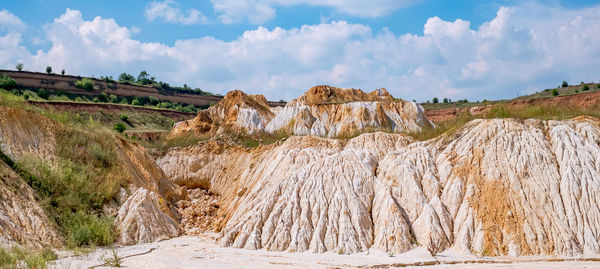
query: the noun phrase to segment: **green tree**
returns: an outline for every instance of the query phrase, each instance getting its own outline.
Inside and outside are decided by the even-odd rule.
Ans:
[[[443,101],[443,103],[449,103],[449,99],[448,98],[444,98]]]
[[[582,91],[588,91],[589,90],[589,86],[588,85],[584,85],[582,89]]]
[[[561,86],[564,88],[564,87],[568,87],[568,83],[565,81],[563,81]]]
[[[134,76],[126,73],[122,73],[118,78],[118,81],[124,83],[126,82],[130,83],[134,83],[135,81],[135,80]]]
[[[439,99],[436,97],[435,96],[432,100],[432,101],[434,104],[439,103]]]
[[[22,63],[18,63],[16,66],[16,68],[18,71],[22,71],[23,67],[23,64]]]
[[[65,75],[65,69],[62,69],[61,71],[61,75]]]
[[[143,72],[142,70],[138,76],[136,83],[141,85],[145,85],[152,84],[152,80],[149,78],[150,76],[144,69]]]
[[[51,66],[47,66],[46,68],[46,72],[47,74],[51,74],[52,72],[52,67]]]
[[[557,89],[553,89],[552,91],[552,95],[554,96],[558,96],[559,94],[558,90]]]

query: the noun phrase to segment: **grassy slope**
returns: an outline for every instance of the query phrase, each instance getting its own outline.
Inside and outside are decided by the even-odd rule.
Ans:
[[[103,206],[116,200],[116,195],[120,187],[126,186],[130,180],[127,176],[122,174],[123,170],[116,155],[116,137],[120,135],[98,121],[81,117],[79,114],[73,113],[52,111],[26,104],[22,98],[0,90],[0,106],[19,108],[42,115],[61,123],[65,127],[55,131],[54,135],[57,143],[56,157],[51,160],[39,158],[41,156],[26,155],[18,160],[4,160],[8,164],[35,190],[37,200],[48,215],[57,225],[65,240],[66,245],[71,248],[82,246],[107,245],[116,240],[112,225],[113,218],[103,212]],[[0,154],[6,159],[6,155]]]
[[[586,84],[590,90],[586,91],[583,91],[584,84],[570,86],[562,88],[563,87],[557,88],[547,89],[534,93],[530,95],[522,96],[512,99],[490,101],[474,102],[460,102],[460,101],[449,103],[420,103],[426,110],[442,109],[457,108],[466,108],[485,105],[498,104],[509,102],[514,100],[518,100],[539,98],[543,98],[554,97],[553,90],[556,89],[559,95],[558,96],[572,95],[577,94],[593,92],[600,91],[599,84],[591,83]]]

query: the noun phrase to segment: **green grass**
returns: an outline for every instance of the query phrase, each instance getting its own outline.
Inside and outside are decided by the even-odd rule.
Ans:
[[[52,250],[47,248],[39,249],[26,249],[18,245],[14,245],[10,248],[6,248],[0,247],[0,268],[23,268],[23,263],[25,266],[25,268],[34,268],[38,269],[43,268],[48,268],[47,263],[49,261],[56,260],[57,256]]]

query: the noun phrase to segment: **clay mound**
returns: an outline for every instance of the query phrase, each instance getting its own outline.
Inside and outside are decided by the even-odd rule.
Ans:
[[[318,86],[312,88],[300,97],[287,103],[285,107],[279,112],[267,126],[265,130],[272,133],[282,131],[298,135],[315,135],[325,137],[354,136],[358,133],[381,130],[398,132],[409,131],[417,131],[424,127],[432,126],[425,116],[423,108],[418,104],[401,100],[396,100],[384,89],[379,89],[369,93],[364,92],[358,89],[346,89],[327,86]]]
[[[223,132],[228,129],[253,133],[258,131],[262,131],[274,115],[265,97],[261,95],[248,95],[243,92],[238,90],[228,92],[223,100],[206,110],[200,111],[194,119],[176,123],[171,133],[171,136],[191,133],[196,135],[205,134],[210,135]]]
[[[413,142],[411,138],[398,134],[375,133],[363,134],[348,141],[311,137],[292,137],[282,144],[250,150],[224,146],[217,150],[210,150],[201,145],[185,149],[173,149],[158,161],[169,178],[182,184],[187,180],[201,180],[206,189],[219,195],[221,199],[218,215],[226,217],[217,229],[222,231],[221,245],[252,249],[350,253],[374,248],[387,252],[404,252],[419,246],[437,246],[442,250],[450,248],[459,253],[482,255],[597,255],[600,251],[600,171],[597,160],[600,155],[600,128],[597,121],[583,118],[572,121],[553,121],[497,119],[493,120],[474,120],[460,129],[429,141]]]

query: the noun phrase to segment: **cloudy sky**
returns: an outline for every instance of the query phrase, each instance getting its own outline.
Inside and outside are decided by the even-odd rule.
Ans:
[[[19,61],[29,71],[43,71],[48,64],[55,70],[65,69],[68,74],[96,76],[111,75],[115,77],[124,71],[136,75],[146,69],[152,76],[175,85],[187,85],[222,94],[234,88],[263,95],[272,100],[293,99],[314,85],[325,84],[371,90],[385,86],[395,97],[423,101],[434,97],[473,100],[511,98],[558,85],[563,80],[573,83],[600,81],[600,1],[528,1],[427,0],[182,0],[132,1],[21,0],[4,2],[0,6],[0,69],[13,69]]]

